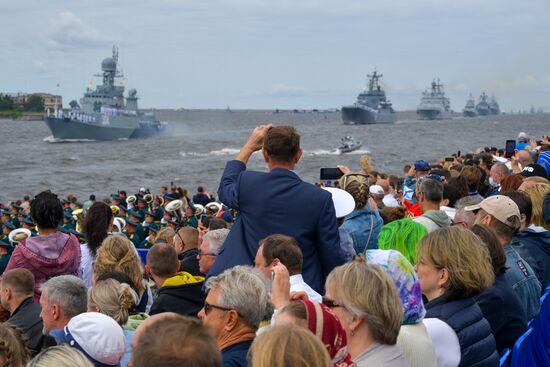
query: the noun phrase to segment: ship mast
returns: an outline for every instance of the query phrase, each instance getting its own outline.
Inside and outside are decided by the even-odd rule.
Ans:
[[[373,74],[369,74],[367,75],[368,81],[368,85],[369,91],[373,91],[375,88],[378,89],[379,89],[379,85],[378,80],[384,75],[380,74],[377,74],[377,72],[378,71],[374,70]]]

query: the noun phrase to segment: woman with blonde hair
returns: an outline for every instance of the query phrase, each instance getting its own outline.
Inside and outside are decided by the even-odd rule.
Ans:
[[[250,362],[251,367],[284,367],[288,366],[297,367],[332,367],[332,363],[323,343],[309,331],[305,328],[297,326],[288,326],[276,326],[260,334],[254,341],[250,350]]]
[[[152,304],[152,295],[146,281],[143,277],[142,263],[133,244],[123,235],[112,235],[107,237],[97,251],[96,257],[93,263],[94,279],[96,279],[104,273],[111,272],[119,272],[127,274],[136,286],[140,300],[137,310],[141,312],[145,312],[148,305]]]
[[[400,348],[396,344],[403,317],[402,305],[394,283],[382,268],[376,265],[368,264],[361,258],[333,269],[326,279],[326,295],[323,299],[323,303],[328,306],[339,320],[346,331],[348,342],[348,351],[358,367],[383,365],[390,367],[405,367],[407,363]]]
[[[369,181],[367,175],[352,173],[346,166],[338,166],[339,169],[346,174],[340,178],[339,183],[340,188],[351,194],[355,201],[355,206],[354,211],[344,217],[344,222],[340,227],[350,234],[353,240],[353,245],[357,254],[363,253],[367,249],[376,249],[378,246],[378,236],[383,225],[383,221],[377,209],[372,208],[369,202]]]
[[[92,367],[94,366],[90,360],[80,351],[78,349],[65,346],[55,346],[44,350],[31,360],[27,365],[27,367],[72,367],[76,366],[83,367]]]
[[[537,226],[542,227],[546,230],[550,230],[550,224],[544,220],[542,209],[543,209],[543,203],[546,196],[550,191],[550,184],[542,183],[535,183],[523,190],[530,198],[532,203],[531,224]]]
[[[170,227],[166,227],[162,229],[161,229],[158,233],[155,240],[155,243],[165,243],[171,245],[173,245],[174,237],[176,233],[174,229]]]
[[[129,314],[129,310],[135,307],[139,300],[138,296],[134,290],[127,284],[121,283],[113,279],[107,279],[97,282],[90,290],[88,296],[88,312],[100,312],[112,318],[122,327],[128,322]],[[131,342],[134,332],[124,328],[124,333],[126,345],[125,353],[120,362],[121,366],[126,366],[131,357]]]
[[[494,274],[490,256],[488,250],[479,237],[474,234],[469,230],[460,226],[453,226],[439,229],[429,234],[420,241],[418,261],[416,268],[423,295],[428,301],[425,305],[427,318],[437,318],[446,323],[454,332],[460,346],[460,361],[459,366],[497,366],[499,361],[495,341],[490,327],[474,297],[490,287],[494,281]]]

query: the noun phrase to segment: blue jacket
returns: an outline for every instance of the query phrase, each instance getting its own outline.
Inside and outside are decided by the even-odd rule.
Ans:
[[[489,323],[483,316],[481,310],[473,298],[469,298],[452,301],[447,301],[443,295],[425,304],[426,312],[426,318],[437,318],[448,324],[455,332],[458,338],[461,350],[461,358],[459,366],[494,367],[499,366],[499,357],[496,350],[496,344]]]
[[[537,231],[530,229],[526,229],[517,233],[515,239],[512,243],[513,247],[524,260],[531,266],[541,284],[542,290],[545,290],[550,282],[550,231],[537,232]]]
[[[253,265],[260,240],[272,234],[284,234],[294,237],[303,252],[303,267],[302,274],[306,283],[319,293],[323,293],[325,278],[332,269],[346,261],[346,257],[340,247],[337,221],[331,193],[304,182],[291,170],[276,168],[269,172],[247,171],[245,164],[237,160],[227,162],[218,191],[219,199],[228,207],[238,210],[239,214],[228,235],[208,276],[216,275],[236,265]]]
[[[541,285],[531,267],[518,253],[513,247],[517,240],[513,240],[512,243],[503,247],[505,251],[507,259],[506,264],[507,270],[504,275],[506,280],[516,292],[521,300],[527,319],[530,320],[538,314],[540,307]]]
[[[252,343],[252,340],[248,340],[230,346],[221,351],[222,357],[223,367],[248,367],[248,362],[247,358],[248,352]]]
[[[498,352],[501,353],[503,349],[508,348],[512,349],[515,342],[527,329],[527,320],[520,300],[517,294],[506,281],[504,274],[501,274],[496,277],[494,284],[489,288],[477,296],[476,300],[485,318],[489,322],[493,334],[495,338]]]
[[[346,216],[341,228],[345,229],[352,237],[355,250],[357,254],[363,253],[365,250],[365,246],[368,240],[368,244],[367,249],[378,249],[378,237],[383,225],[383,221],[378,212],[370,208],[368,204],[363,209],[354,211]],[[371,232],[370,238],[369,240],[369,235]],[[372,234],[371,231],[371,225],[372,227]]]

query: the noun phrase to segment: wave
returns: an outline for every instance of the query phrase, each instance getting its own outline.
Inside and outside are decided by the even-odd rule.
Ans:
[[[240,150],[239,149],[231,148],[225,148],[218,150],[214,150],[207,153],[203,152],[179,152],[180,156],[185,157],[198,157],[215,156],[219,156],[234,155],[238,154]]]
[[[352,154],[359,154],[361,155],[370,154],[370,152],[371,151],[362,149],[353,151],[348,153],[342,153],[338,148],[331,150],[320,150],[304,151],[305,156],[314,156],[331,155]]]
[[[53,135],[51,135],[43,139],[44,142],[51,143],[57,143],[76,142],[93,142],[97,140],[89,139],[62,139],[54,138]]]

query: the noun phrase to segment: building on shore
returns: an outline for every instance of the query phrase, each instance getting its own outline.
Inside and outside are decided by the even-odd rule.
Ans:
[[[58,109],[62,109],[62,96],[58,95],[55,95],[47,93],[33,93],[29,94],[25,93],[13,93],[9,94],[13,99],[15,108],[24,106],[32,96],[39,96],[43,99],[44,103],[44,109],[45,111],[49,109],[52,111]]]

